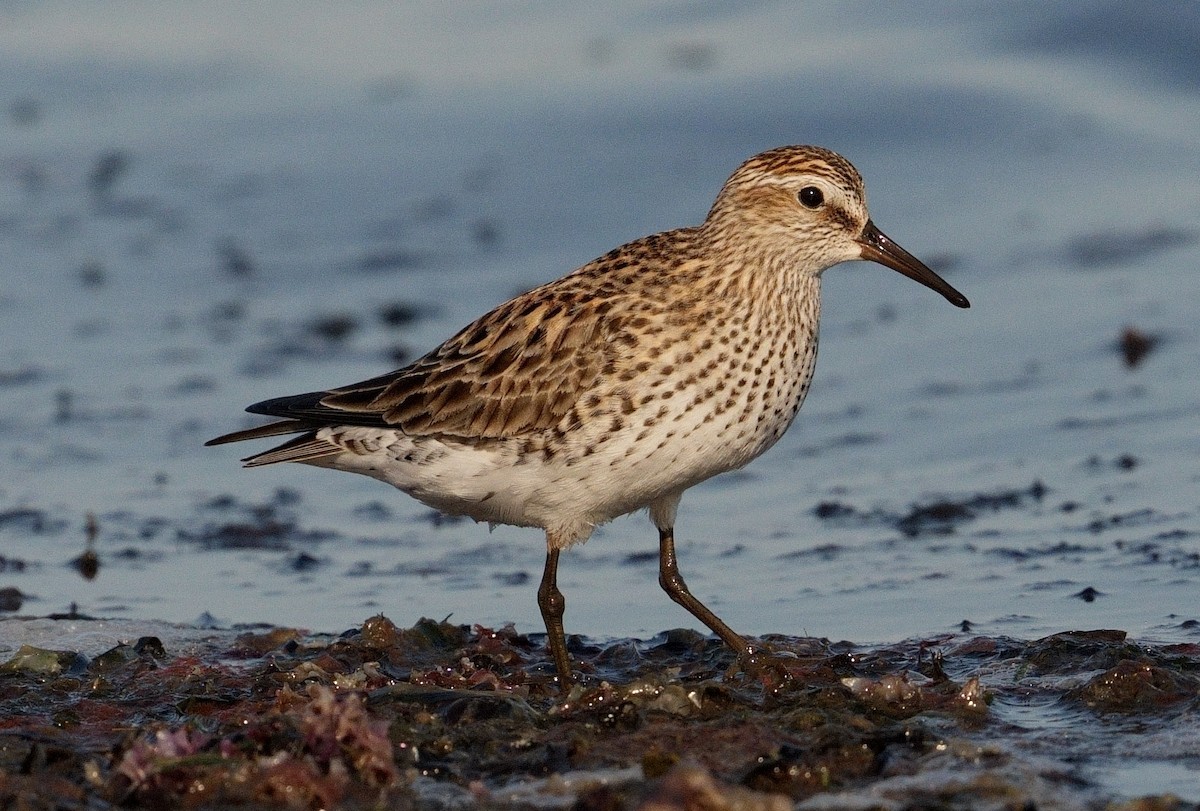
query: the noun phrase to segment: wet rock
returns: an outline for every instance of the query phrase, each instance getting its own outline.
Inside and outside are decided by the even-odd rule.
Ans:
[[[271,549],[283,551],[290,548],[290,539],[295,531],[295,525],[290,522],[268,520],[252,524],[246,523],[230,523],[207,527],[197,531],[186,531],[182,529],[178,530],[180,539],[198,542],[209,548],[232,549]]]
[[[323,564],[322,560],[306,552],[302,552],[292,557],[288,565],[289,569],[295,572],[309,572],[318,569]]]
[[[1116,459],[1116,466],[1121,470],[1133,470],[1138,464],[1137,458],[1128,454],[1123,454]]]
[[[843,679],[843,683],[857,699],[876,709],[885,709],[902,717],[919,712],[922,707],[923,695],[920,682],[911,680],[908,674],[903,673],[886,676],[880,679],[856,677]]]
[[[911,537],[926,533],[947,534],[954,532],[957,524],[974,519],[982,512],[993,512],[1005,509],[1018,509],[1030,503],[1037,504],[1043,500],[1049,489],[1041,482],[1036,480],[1028,488],[1003,490],[990,493],[980,493],[961,500],[940,500],[922,505],[915,505],[910,512],[896,520],[896,527],[904,534]]]
[[[11,370],[0,370],[0,387],[25,385],[38,382],[44,378],[45,374],[41,367],[27,365]]]
[[[982,513],[1024,508],[1039,505],[1050,491],[1039,479],[1026,487],[980,493],[960,498],[940,498],[927,503],[915,504],[905,513],[899,514],[880,509],[865,511],[842,501],[821,501],[813,510],[813,514],[820,519],[838,524],[855,525],[890,525],[907,537],[954,534],[960,524],[973,520]]]
[[[518,717],[531,724],[537,716],[525,701],[517,697],[500,693],[473,693],[454,698],[439,713],[446,724],[451,725],[483,723],[500,719],[510,720]]]
[[[198,528],[192,529],[177,528],[176,535],[179,539],[198,543],[208,548],[225,549],[263,549],[285,551],[291,549],[294,544],[310,544],[336,536],[332,532],[300,529],[287,508],[297,504],[301,497],[298,492],[282,487],[273,496],[269,503],[259,504],[247,503],[229,495],[217,496],[201,506],[202,513],[219,513],[222,521],[198,521]]]
[[[106,197],[110,195],[117,182],[128,172],[131,163],[128,153],[122,150],[115,149],[99,155],[88,177],[88,184],[93,194],[98,197]]]
[[[304,634],[297,629],[289,628],[273,628],[261,633],[249,632],[238,636],[236,644],[240,656],[262,656],[272,651],[276,651],[301,638]]]
[[[337,313],[321,316],[309,323],[308,330],[312,335],[322,340],[332,342],[341,342],[347,340],[359,327],[357,318],[347,313]]]
[[[78,572],[83,579],[88,580],[94,580],[98,574],[101,564],[99,556],[94,550],[89,548],[79,555],[73,558],[69,561],[69,565]]]
[[[411,302],[395,301],[380,307],[378,311],[379,321],[386,327],[392,329],[405,328],[411,326],[429,315],[431,311],[427,308]]]
[[[1124,659],[1138,656],[1138,647],[1127,643],[1125,632],[1117,630],[1096,630],[1092,631],[1076,631],[1057,634],[1029,643],[1021,656],[1030,672],[1042,674],[1111,668]]]
[[[832,501],[828,502],[820,502],[813,510],[813,514],[818,518],[824,520],[838,518],[847,518],[856,514],[855,508],[849,505],[839,502]]]
[[[708,637],[693,629],[687,628],[676,628],[663,632],[660,636],[662,640],[658,647],[659,651],[676,654],[695,651],[707,644]]]
[[[25,571],[29,565],[24,559],[8,557],[0,554],[0,573],[7,572],[19,573]]]
[[[155,636],[142,636],[137,639],[133,646],[134,652],[141,656],[159,659],[166,657],[166,650],[161,640]]]
[[[158,660],[164,659],[167,655],[162,642],[156,637],[140,637],[132,646],[122,643],[97,656],[88,664],[88,672],[93,675],[104,676],[136,663],[146,663],[152,665]]]
[[[1138,367],[1144,358],[1156,348],[1160,340],[1158,336],[1144,332],[1134,327],[1126,327],[1122,332],[1117,342],[1117,348],[1122,356],[1126,367],[1132,369]]]
[[[400,631],[391,620],[381,614],[368,618],[363,624],[361,630],[362,643],[372,648],[385,649],[400,645],[402,637]]]
[[[1124,528],[1142,526],[1161,520],[1155,511],[1148,509],[1110,515],[1106,517],[1096,518],[1086,524],[1086,530],[1094,534],[1098,534],[1114,528]]]
[[[811,796],[830,787],[873,772],[877,760],[876,753],[864,742],[852,739],[839,742],[831,741],[817,748],[790,746],[784,746],[774,755],[761,757],[742,779],[743,785],[769,795],[784,795],[790,798],[799,799]]]
[[[1100,713],[1135,713],[1159,711],[1185,700],[1193,700],[1200,696],[1200,680],[1195,675],[1174,672],[1146,661],[1124,660],[1079,688],[1069,690],[1064,697],[1068,701],[1078,702]]]
[[[25,599],[25,595],[18,588],[10,586],[0,588],[0,611],[5,612],[15,612],[20,610]],[[0,564],[0,572],[5,569]]]
[[[18,674],[43,678],[57,676],[65,672],[82,670],[87,664],[86,658],[74,651],[52,650],[26,645],[22,645],[9,660],[0,665],[0,674]]]
[[[1131,454],[1125,453],[1117,456],[1111,459],[1105,459],[1097,455],[1092,455],[1086,460],[1085,465],[1090,471],[1102,471],[1107,468],[1111,468],[1116,470],[1125,472],[1134,470],[1138,467],[1140,463],[1139,459]]]
[[[948,501],[938,501],[928,504],[914,506],[909,513],[900,518],[896,523],[897,528],[904,534],[911,537],[923,533],[946,534],[953,532],[956,524],[974,518],[976,513],[970,509],[967,504]]]
[[[16,529],[33,534],[41,534],[57,532],[65,527],[65,522],[51,517],[43,510],[32,508],[15,508],[0,512],[0,529]]]

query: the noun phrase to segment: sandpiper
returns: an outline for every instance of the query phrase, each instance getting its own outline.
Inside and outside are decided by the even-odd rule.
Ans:
[[[242,460],[249,467],[290,461],[364,474],[391,484],[435,509],[485,522],[544,529],[547,552],[537,600],[548,631],[548,643],[563,690],[574,680],[563,627],[565,600],[555,581],[560,553],[614,518],[646,507],[659,535],[660,587],[734,649],[747,671],[761,664],[762,655],[690,593],[677,567],[673,527],[683,491],[713,476],[745,465],[777,442],[796,416],[810,385],[817,353],[821,273],[849,260],[869,260],[887,266],[935,290],[957,307],[969,307],[968,299],[881,232],[869,218],[861,175],[845,158],[819,146],[785,146],[751,157],[729,177],[702,225],[659,233],[623,245],[565,276],[507,301],[403,369],[353,385],[259,402],[246,410],[284,420],[214,438],[209,445],[298,433],[282,445]]]

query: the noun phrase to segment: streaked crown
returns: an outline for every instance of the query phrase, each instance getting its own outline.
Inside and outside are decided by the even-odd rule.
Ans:
[[[861,258],[861,247],[857,242],[869,218],[862,177],[851,163],[835,152],[816,146],[801,145],[780,147],[759,154],[745,161],[728,179],[713,205],[704,226],[719,240],[720,234],[728,229],[736,230],[740,240],[757,238],[770,241],[775,249],[793,253],[792,259],[802,261],[813,273],[839,262]]]

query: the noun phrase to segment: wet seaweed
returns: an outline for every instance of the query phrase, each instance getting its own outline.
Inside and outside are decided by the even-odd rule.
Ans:
[[[761,681],[742,674],[725,646],[693,631],[669,631],[650,640],[572,641],[582,680],[566,696],[559,693],[542,640],[515,631],[424,620],[406,629],[378,615],[339,637],[315,636],[287,628],[264,629],[189,654],[170,651],[154,636],[117,646],[91,659],[75,651],[22,648],[0,667],[0,802],[26,807],[131,804],[150,807],[445,807],[448,798],[505,809],[528,806],[632,808],[648,803],[776,808],[816,795],[891,785],[898,775],[909,775],[908,797],[937,796],[988,786],[1018,805],[1090,802],[1092,786],[1078,772],[1065,781],[1051,776],[1064,766],[1029,761],[986,744],[999,728],[1014,732],[992,706],[1049,701],[1103,718],[1137,718],[1142,726],[1183,723],[1200,703],[1200,645],[1135,645],[1120,631],[1074,632],[1032,641],[958,635],[867,649],[822,640],[775,636],[759,640],[779,664],[774,676]],[[1085,759],[1089,735],[1081,731],[1076,758]]]

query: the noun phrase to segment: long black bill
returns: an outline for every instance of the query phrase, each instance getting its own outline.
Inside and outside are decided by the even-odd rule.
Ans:
[[[963,308],[968,308],[970,304],[967,298],[950,285],[920,261],[890,239],[875,226],[873,222],[868,221],[858,241],[862,248],[862,259],[873,261],[895,270],[941,294],[954,305]]]

